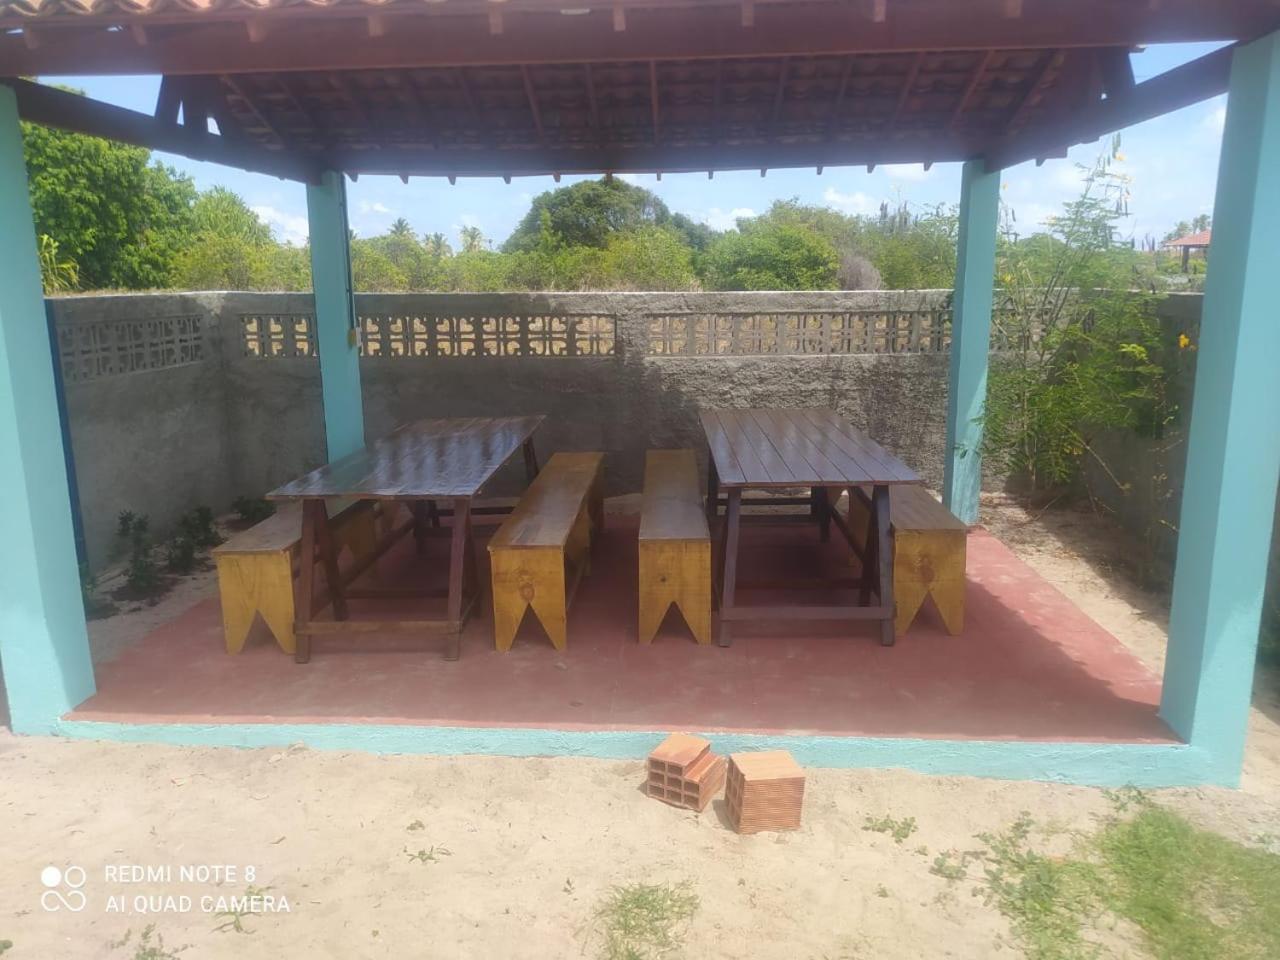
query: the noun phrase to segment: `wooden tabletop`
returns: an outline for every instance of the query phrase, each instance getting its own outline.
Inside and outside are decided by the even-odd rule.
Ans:
[[[352,497],[360,499],[422,499],[475,497],[498,469],[511,458],[542,423],[544,416],[423,420],[405,424],[387,436],[362,449],[267,493],[267,499],[280,500],[306,498]]]
[[[703,411],[701,417],[721,486],[730,487],[802,487],[919,483],[921,477],[860,430],[852,426],[831,409],[821,408],[793,409],[723,409]]]

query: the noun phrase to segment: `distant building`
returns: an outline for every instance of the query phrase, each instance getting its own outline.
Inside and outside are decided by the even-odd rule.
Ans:
[[[1201,257],[1207,257],[1207,252],[1211,244],[1212,230],[1204,230],[1181,237],[1163,244],[1164,249],[1175,250],[1180,250],[1182,255],[1182,272],[1188,272],[1190,259],[1193,251],[1199,251]]]

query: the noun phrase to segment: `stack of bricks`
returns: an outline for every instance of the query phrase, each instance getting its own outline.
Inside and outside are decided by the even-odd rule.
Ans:
[[[726,803],[728,818],[735,831],[741,834],[799,829],[804,788],[804,773],[786,750],[757,753],[734,753],[729,758],[726,791]]]
[[[650,754],[647,764],[646,792],[650,796],[680,807],[702,811],[720,791],[724,783],[726,772],[726,758],[710,753],[710,743],[705,739],[684,734],[672,734]]]

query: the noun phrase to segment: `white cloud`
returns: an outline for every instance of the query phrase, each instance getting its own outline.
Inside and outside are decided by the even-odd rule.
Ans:
[[[829,205],[847,213],[864,215],[871,213],[879,208],[879,202],[861,191],[851,193],[843,193],[832,187],[828,187],[823,194],[824,201]]]
[[[715,230],[726,230],[735,228],[738,218],[750,218],[757,215],[752,208],[744,207],[737,207],[727,211],[714,206],[699,217],[701,221]]]
[[[1220,137],[1224,130],[1225,126],[1227,109],[1225,105],[1219,105],[1212,109],[1203,119],[1202,124],[1205,131],[1213,136]]]
[[[309,225],[307,217],[288,213],[269,205],[252,206],[251,211],[272,228],[284,243],[296,246],[305,245],[309,236]]]
[[[922,164],[889,164],[880,168],[892,179],[915,182],[923,181],[932,176],[932,170],[926,170]]]
[[[381,202],[362,201],[358,204],[360,213],[368,214],[372,213],[388,215],[394,213],[391,209]]]

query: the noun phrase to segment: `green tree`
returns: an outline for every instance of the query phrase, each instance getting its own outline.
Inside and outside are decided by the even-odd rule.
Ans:
[[[176,255],[191,239],[193,206],[197,193],[190,179],[167,167],[151,163],[149,151],[34,124],[23,124],[24,148],[37,233],[50,236],[57,244],[62,257],[77,264],[81,289],[149,289],[169,286],[173,280]]]
[[[671,216],[666,204],[650,191],[617,179],[603,178],[598,180],[582,182],[542,193],[534,199],[529,210],[503,246],[503,251],[512,252],[531,249],[538,244],[544,229],[544,213],[551,229],[565,245],[603,248],[613,233],[649,226],[660,226],[670,222]]]
[[[650,227],[613,235],[607,244],[600,263],[601,285],[616,289],[656,291],[671,290],[687,290],[695,287],[697,282],[693,267],[693,251],[682,234],[673,228]]]
[[[304,251],[278,244],[272,232],[235,192],[222,187],[215,187],[198,195],[192,207],[192,236],[174,257],[173,281],[177,286],[187,289],[297,290],[310,288],[309,260]]]
[[[836,286],[839,258],[836,250],[829,240],[802,226],[744,221],[739,230],[726,232],[711,243],[701,261],[704,284],[713,290],[804,290],[831,289]]]

